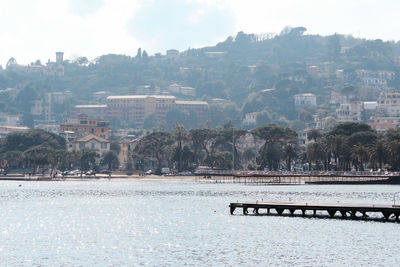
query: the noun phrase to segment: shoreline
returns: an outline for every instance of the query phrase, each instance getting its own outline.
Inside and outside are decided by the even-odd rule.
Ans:
[[[116,175],[114,176],[99,176],[93,177],[87,176],[81,176],[83,177],[78,176],[74,177],[75,176],[56,177],[56,178],[36,176],[27,177],[21,176],[4,176],[0,177],[0,181],[30,181],[34,182],[39,181],[50,181],[54,182],[63,181],[71,181],[94,180],[92,181],[101,180],[141,180],[146,181],[144,180],[155,181],[175,181],[196,182],[196,176],[163,176],[149,175],[145,176],[131,175],[132,176],[124,175]]]
[[[258,179],[242,180],[244,179],[235,180],[218,177],[207,178],[195,175],[185,176],[165,175],[167,176],[149,175],[143,176],[135,175],[117,174],[109,176],[100,174],[95,176],[58,176],[54,178],[39,176],[32,176],[28,177],[20,175],[0,176],[0,181],[25,181],[38,182],[47,181],[51,182],[68,181],[87,181],[106,180],[151,181],[157,181],[164,182],[168,181],[181,182],[212,183],[239,183],[251,185],[306,185],[304,184],[313,185],[369,185],[373,184],[398,185],[400,184],[400,176],[387,177],[386,179],[366,180],[362,179],[342,180],[316,180],[310,179],[312,176],[297,177],[295,181],[288,178],[277,181],[273,180]]]

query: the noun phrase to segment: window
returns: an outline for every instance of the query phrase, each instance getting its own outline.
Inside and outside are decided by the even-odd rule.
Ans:
[[[83,143],[79,143],[79,148],[81,149],[85,148],[85,144]]]
[[[106,149],[107,147],[107,143],[101,143],[101,147],[102,149]]]
[[[94,129],[91,129],[91,133],[94,134]]]
[[[102,127],[101,132],[104,133],[104,128],[103,129]]]
[[[95,144],[93,143],[91,143],[91,148],[94,149],[95,149]]]

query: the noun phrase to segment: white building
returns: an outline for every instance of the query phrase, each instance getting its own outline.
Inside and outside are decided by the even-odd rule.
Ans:
[[[388,85],[388,81],[394,80],[395,76],[395,72],[381,70],[379,71],[373,71],[369,70],[359,69],[360,70],[356,70],[357,77],[359,78],[364,86],[373,87],[382,87],[386,88]]]
[[[311,107],[316,106],[316,96],[313,94],[309,93],[306,93],[302,94],[298,94],[294,95],[294,103],[296,108]]]
[[[69,151],[80,151],[84,149],[88,149],[96,152],[100,158],[107,152],[110,150],[110,141],[107,140],[103,138],[93,135],[88,135],[81,138],[79,138],[72,142],[67,145],[68,152]]]
[[[0,113],[0,125],[9,126],[19,126],[20,124],[21,119],[21,115],[14,115],[2,113]]]
[[[244,119],[243,120],[243,125],[248,126],[254,125],[256,124],[256,120],[257,116],[259,113],[260,112],[251,112],[253,113],[248,113],[246,114]]]
[[[189,96],[195,96],[196,93],[195,88],[191,87],[182,87],[180,88],[180,92],[182,95]]]
[[[341,104],[339,108],[336,111],[337,118],[339,123],[341,122],[358,121],[362,121],[363,106],[363,102],[350,102],[352,103],[347,103]]]
[[[379,97],[378,100],[378,107],[385,115],[390,116],[400,116],[400,92],[382,92]]]

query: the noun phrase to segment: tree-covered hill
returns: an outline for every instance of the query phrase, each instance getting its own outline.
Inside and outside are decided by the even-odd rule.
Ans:
[[[299,115],[293,109],[293,95],[299,93],[315,93],[320,104],[327,102],[331,88],[339,91],[352,84],[358,91],[358,81],[354,74],[356,69],[381,70],[399,72],[400,43],[360,39],[350,36],[337,34],[329,36],[309,35],[304,27],[284,28],[279,35],[258,35],[241,32],[214,46],[183,51],[176,57],[160,55],[149,56],[146,51],[139,50],[135,57],[111,54],[101,56],[90,62],[85,56],[72,61],[64,61],[65,75],[61,77],[20,71],[9,68],[0,71],[0,90],[15,88],[20,92],[15,96],[10,96],[5,92],[1,93],[0,112],[17,113],[25,113],[29,111],[35,99],[41,99],[46,92],[59,92],[72,91],[72,96],[60,107],[54,109],[60,119],[73,104],[86,103],[97,103],[93,96],[94,92],[105,91],[111,94],[131,94],[156,93],[173,83],[196,88],[196,96],[191,98],[208,100],[215,98],[225,99],[235,107],[210,107],[221,114],[230,114],[231,118],[215,118],[214,124],[224,124],[228,119],[237,123],[249,112],[264,112],[263,123],[275,122],[279,123],[297,120]],[[345,79],[339,80],[334,73],[339,69],[344,71]],[[377,92],[357,92],[365,98],[375,96]],[[389,86],[396,88],[400,83],[400,74]],[[309,72],[312,65],[318,69],[317,73]],[[231,110],[238,112],[237,118],[232,118]],[[275,89],[266,94],[261,92],[266,89]],[[315,115],[317,110],[307,110]],[[41,64],[39,61],[31,64]]]

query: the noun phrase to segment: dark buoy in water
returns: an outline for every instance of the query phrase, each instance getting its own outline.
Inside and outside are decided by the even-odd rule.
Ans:
[[[19,184],[18,187],[21,187],[23,185]]]

